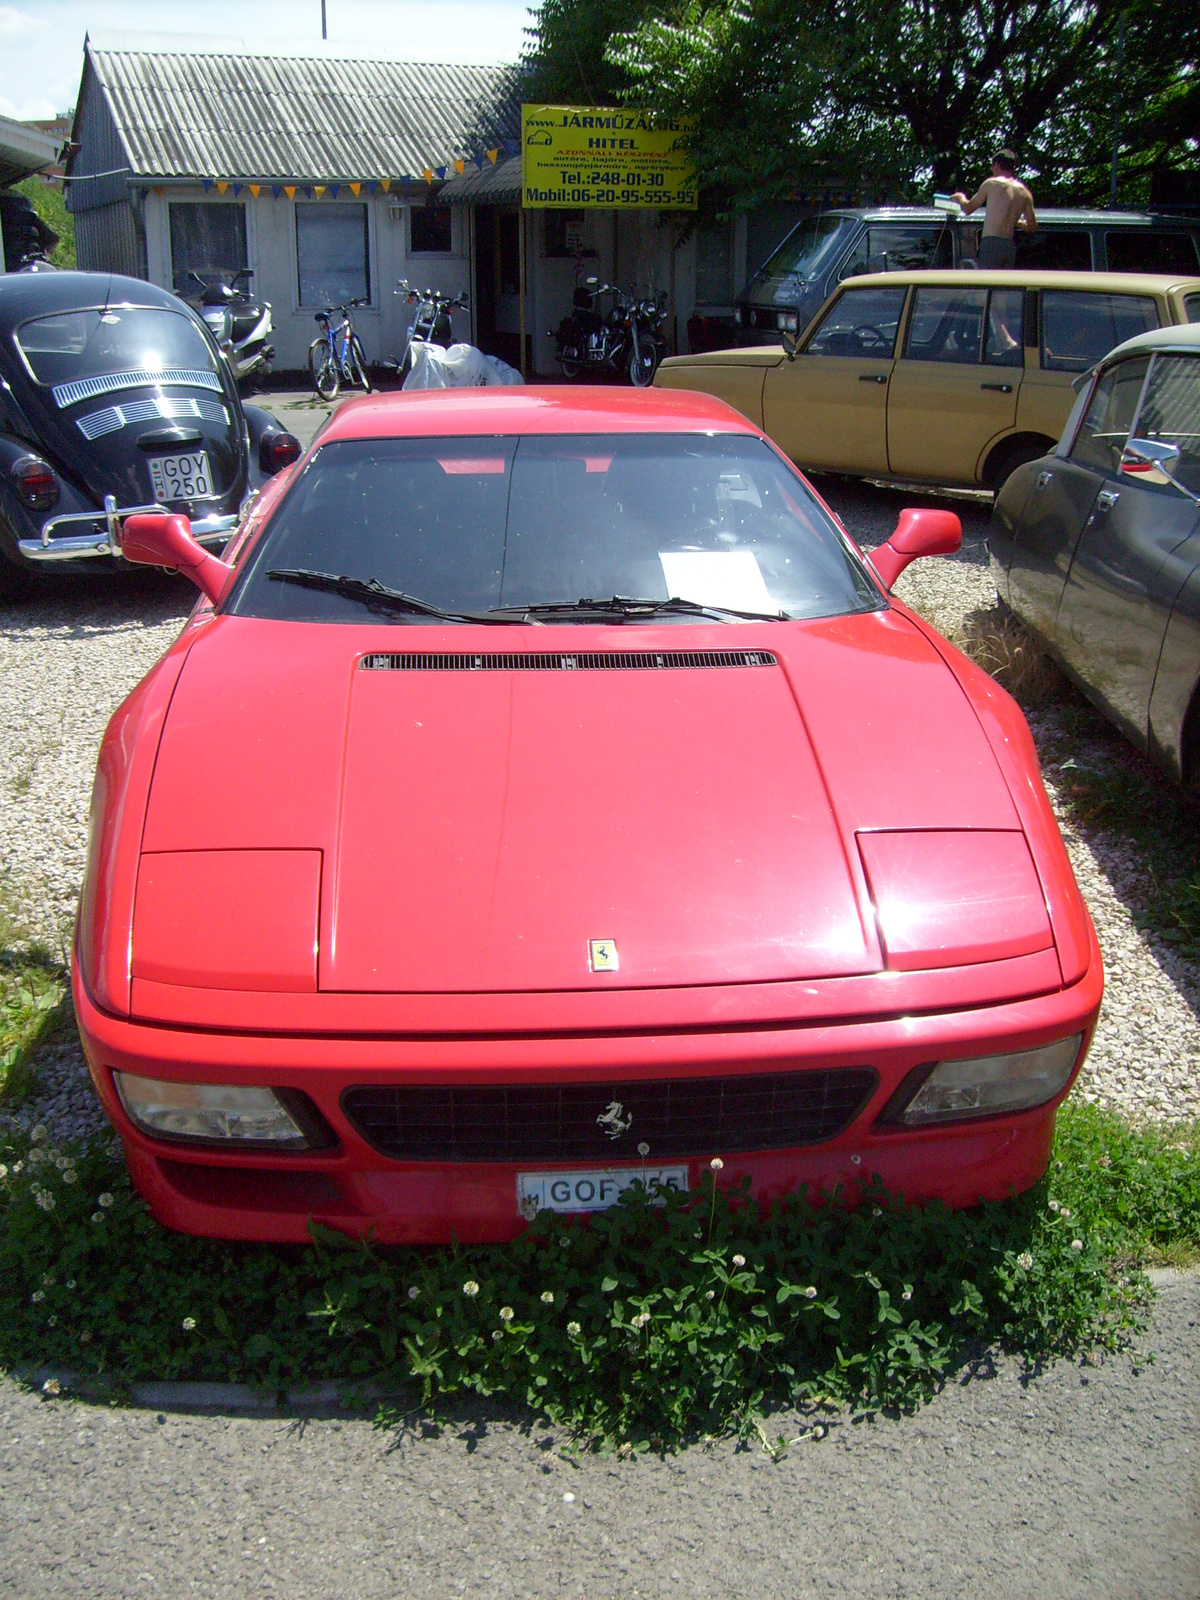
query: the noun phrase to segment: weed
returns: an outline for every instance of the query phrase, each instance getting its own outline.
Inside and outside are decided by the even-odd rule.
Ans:
[[[43,945],[25,940],[20,925],[0,897],[0,1100],[13,1104],[27,1092],[30,1084],[30,1062],[38,1047],[72,1017],[65,966]]]
[[[578,1223],[544,1213],[509,1247],[377,1249],[316,1228],[311,1246],[288,1248],[230,1244],[176,1236],[153,1223],[107,1143],[59,1153],[38,1136],[0,1151],[0,1365],[52,1362],[122,1380],[150,1377],[244,1380],[275,1389],[332,1378],[352,1386],[380,1376],[406,1397],[407,1414],[430,1414],[462,1394],[508,1396],[593,1444],[659,1449],[709,1434],[766,1438],[763,1416],[777,1406],[801,1406],[814,1428],[824,1406],[909,1409],[923,1402],[959,1364],[996,1342],[1034,1361],[1127,1343],[1140,1328],[1149,1292],[1137,1268],[1165,1251],[1200,1247],[1200,1131],[1141,1131],[1086,1105],[1064,1111],[1048,1177],[1023,1196],[965,1211],[910,1206],[876,1188],[853,1209],[835,1197],[816,1207],[802,1195],[759,1207],[741,1191],[716,1188],[713,1173],[699,1192],[652,1207],[633,1189],[616,1208]]]
[[[953,642],[978,665],[991,675],[1024,706],[1033,707],[1060,696],[1066,687],[1064,678],[1048,655],[1010,610],[999,605],[977,609],[964,615],[953,636]]]

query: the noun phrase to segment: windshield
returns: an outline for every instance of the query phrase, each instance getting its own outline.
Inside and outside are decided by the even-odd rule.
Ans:
[[[206,339],[186,314],[155,308],[117,307],[109,309],[76,310],[33,319],[19,326],[14,337],[36,381],[66,390],[85,380],[104,379],[123,374],[136,374],[138,382],[170,381],[199,383],[205,387],[220,388],[215,357]],[[56,395],[60,406],[84,395],[63,399]],[[99,393],[91,382],[84,393]]]
[[[798,225],[768,259],[759,272],[758,277],[784,276],[794,274],[807,282],[824,273],[839,251],[842,243],[858,225],[856,219],[834,215],[822,215]]]
[[[701,605],[779,618],[835,615],[880,607],[882,598],[839,530],[806,487],[763,441],[745,435],[638,434],[365,440],[330,443],[318,450],[269,523],[226,609],[236,614],[295,620],[363,621],[371,598],[331,578],[367,581],[449,612],[478,614],[594,599],[685,600]],[[404,623],[446,620],[398,613]]]

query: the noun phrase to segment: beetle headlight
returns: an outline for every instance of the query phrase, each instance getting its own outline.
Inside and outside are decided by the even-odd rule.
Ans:
[[[155,1137],[220,1143],[266,1145],[279,1150],[305,1150],[326,1142],[316,1131],[321,1121],[312,1106],[307,1117],[302,1107],[306,1097],[264,1087],[224,1084],[206,1084],[154,1079],[114,1070],[114,1080],[124,1109],[138,1128]]]
[[[1046,1103],[1061,1091],[1071,1075],[1082,1044],[1082,1034],[1077,1034],[1036,1049],[968,1059],[938,1061],[932,1068],[922,1067],[911,1073],[884,1113],[884,1119],[910,1128],[1031,1109]]]

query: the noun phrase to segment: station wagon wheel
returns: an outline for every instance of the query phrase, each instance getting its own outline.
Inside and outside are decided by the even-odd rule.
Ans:
[[[315,339],[309,348],[309,366],[315,390],[319,397],[327,401],[333,401],[337,396],[340,384],[340,377],[337,367],[330,354],[328,341],[323,339]]]

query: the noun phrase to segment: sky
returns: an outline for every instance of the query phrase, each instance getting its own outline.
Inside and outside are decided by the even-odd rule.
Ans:
[[[25,120],[48,118],[74,105],[81,73],[84,35],[118,28],[157,34],[223,35],[276,42],[282,52],[299,45],[320,47],[321,0],[21,0],[16,4],[0,3],[0,115]],[[326,0],[329,43],[345,49],[366,45],[371,51],[417,61],[484,63],[516,60],[522,48],[530,0],[412,0]]]

